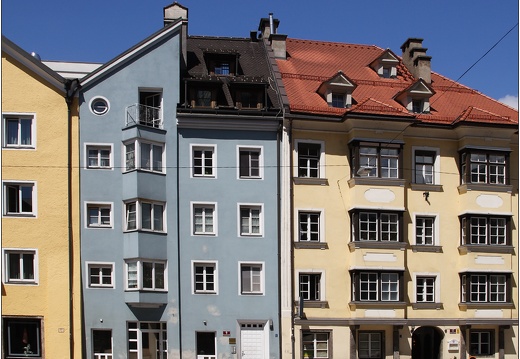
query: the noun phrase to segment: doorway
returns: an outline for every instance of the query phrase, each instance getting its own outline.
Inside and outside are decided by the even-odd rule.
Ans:
[[[442,340],[443,336],[443,332],[439,328],[426,326],[424,327],[420,327],[413,332],[412,337],[412,359],[440,359],[441,347]]]

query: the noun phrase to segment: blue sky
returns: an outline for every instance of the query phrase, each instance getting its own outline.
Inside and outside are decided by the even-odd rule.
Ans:
[[[424,38],[423,46],[429,49],[427,54],[432,57],[432,70],[456,81],[473,65],[474,66],[458,81],[493,98],[503,100],[508,96],[513,100],[509,104],[518,108],[519,64],[518,8],[518,0],[422,0],[384,0],[362,1],[332,0],[313,1],[303,0],[222,0],[182,0],[178,2],[189,8],[189,35],[248,37],[251,30],[257,30],[260,18],[267,17],[271,11],[280,22],[279,32],[294,38],[373,45],[389,49],[401,56],[400,46],[410,37]],[[1,9],[2,33],[28,52],[37,52],[43,60],[106,62],[142,40],[162,27],[163,8],[174,0],[91,0],[85,1],[63,0],[3,0]],[[488,51],[512,28],[511,32],[482,59],[475,64]]]

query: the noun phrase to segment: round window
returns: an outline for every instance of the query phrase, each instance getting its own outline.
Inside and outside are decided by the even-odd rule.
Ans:
[[[99,115],[103,115],[107,113],[109,109],[109,105],[107,100],[105,98],[97,97],[99,98],[94,98],[91,102],[91,110],[94,114]]]

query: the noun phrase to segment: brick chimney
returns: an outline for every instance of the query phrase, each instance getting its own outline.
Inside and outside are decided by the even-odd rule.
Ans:
[[[181,49],[184,62],[186,62],[187,56],[187,42],[188,20],[188,9],[177,2],[176,2],[163,8],[164,20],[164,26],[168,25],[179,19],[182,19],[181,36]]]
[[[422,43],[423,39],[417,38],[408,38],[405,43],[401,46],[402,54],[402,59],[403,63],[413,75],[417,79],[422,78],[426,82],[430,84],[431,82],[431,56],[426,55],[427,48],[422,48]]]
[[[277,31],[279,24],[279,20],[273,18],[273,14],[269,13],[269,18],[261,18],[258,30],[261,32],[261,36],[264,40],[264,41],[268,40],[274,53],[275,58],[286,59],[286,41],[287,35],[278,34]]]

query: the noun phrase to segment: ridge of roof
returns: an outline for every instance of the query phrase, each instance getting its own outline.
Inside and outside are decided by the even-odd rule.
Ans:
[[[326,45],[330,46],[335,45],[339,47],[345,47],[362,48],[360,47],[372,48],[384,51],[386,50],[376,45],[362,44],[350,43],[333,41],[319,40],[302,39],[294,38],[289,38],[288,36],[287,41],[299,42],[304,43],[310,43]]]

